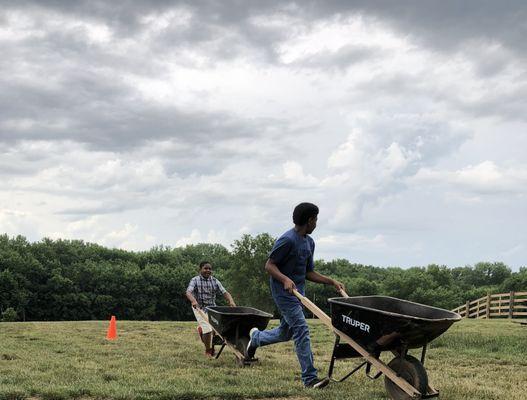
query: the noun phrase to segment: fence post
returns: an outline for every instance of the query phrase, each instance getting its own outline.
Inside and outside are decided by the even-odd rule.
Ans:
[[[490,315],[491,297],[490,292],[487,293],[486,310],[486,319],[490,319]]]
[[[512,291],[510,292],[509,301],[509,313],[508,318],[512,319],[513,318],[514,306],[514,291]]]
[[[467,300],[466,304],[465,308],[466,306],[466,311],[465,318],[469,318],[469,312],[470,304],[470,300]]]

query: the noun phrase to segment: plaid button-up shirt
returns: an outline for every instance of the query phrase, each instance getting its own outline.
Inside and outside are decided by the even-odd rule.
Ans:
[[[200,307],[215,306],[216,302],[215,303],[217,293],[224,294],[226,290],[221,283],[221,282],[214,277],[204,278],[201,274],[192,278],[188,286],[187,291],[191,293],[197,301]]]

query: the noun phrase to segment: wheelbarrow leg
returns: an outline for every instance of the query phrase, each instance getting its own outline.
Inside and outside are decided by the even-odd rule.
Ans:
[[[382,371],[379,371],[374,375],[371,374],[371,370],[372,364],[368,362],[364,362],[367,364],[365,373],[368,378],[372,380],[375,380],[379,378],[383,373]],[[378,359],[380,356],[380,352],[374,354],[375,358]]]
[[[215,359],[218,359],[226,345],[224,342],[221,346],[220,350],[219,351],[215,357]]]
[[[336,353],[340,342],[340,338],[337,334],[336,336],[334,346],[332,354],[329,368],[328,373],[328,378],[335,382],[342,382],[347,379],[353,374],[360,369],[365,365],[368,364],[366,361],[361,364],[355,368],[350,372],[343,377],[339,379],[336,379],[332,378],[334,367],[335,362],[337,359]]]
[[[350,372],[343,377],[337,380],[336,379],[332,379],[333,381],[338,382],[342,382],[347,379],[356,372],[366,365],[371,365],[366,361],[364,361]]]
[[[337,335],[336,335],[330,363],[328,373],[328,378],[332,379],[333,369],[334,371],[334,366],[336,359],[336,352],[338,345],[340,341],[340,337]]]

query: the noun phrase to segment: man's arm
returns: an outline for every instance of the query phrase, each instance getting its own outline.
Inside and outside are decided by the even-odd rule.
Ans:
[[[227,301],[229,305],[229,306],[234,307],[236,306],[235,302],[230,294],[224,287],[218,279],[214,278],[213,277],[215,284],[216,282],[216,293],[221,293]]]
[[[345,289],[343,284],[333,279],[319,273],[315,271],[308,271],[306,274],[306,278],[310,281],[317,283],[325,284],[329,285],[333,285],[337,291],[344,291]]]
[[[293,289],[297,289],[293,281],[285,275],[281,273],[277,265],[270,259],[268,259],[265,266],[265,271],[269,274],[276,280],[282,283],[284,287],[284,289],[291,293],[293,292]]]
[[[197,301],[191,293],[187,291],[185,294],[188,300],[190,301],[193,308],[199,308],[199,305]]]
[[[226,291],[223,295],[224,297],[227,301],[230,307],[236,307],[236,305],[230,293]]]

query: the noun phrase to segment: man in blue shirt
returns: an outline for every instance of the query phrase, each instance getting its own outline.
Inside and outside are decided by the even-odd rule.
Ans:
[[[247,349],[248,357],[253,357],[257,347],[294,339],[296,353],[300,364],[303,384],[307,387],[320,388],[325,387],[330,379],[319,379],[314,365],[310,342],[309,329],[303,313],[303,306],[297,297],[293,295],[293,289],[297,290],[304,296],[306,279],[317,283],[333,285],[337,290],[343,290],[344,286],[339,282],[314,271],[313,257],[315,245],[314,240],[309,236],[316,227],[319,209],[316,205],[309,203],[301,203],[295,207],[293,214],[294,227],[286,232],[275,242],[265,266],[265,270],[271,275],[270,282],[272,296],[282,316],[280,325],[276,328],[270,330],[260,331],[254,327],[250,332],[250,341]]]

